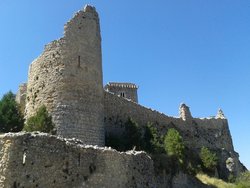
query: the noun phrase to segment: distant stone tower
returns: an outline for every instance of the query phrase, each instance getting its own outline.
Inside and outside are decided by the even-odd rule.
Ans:
[[[188,121],[192,119],[192,116],[189,108],[190,107],[186,106],[183,102],[180,106],[179,110],[180,118],[185,121]]]
[[[18,91],[16,95],[16,101],[20,106],[22,113],[24,113],[25,109],[26,102],[27,88],[27,84],[25,83],[21,84],[20,83]]]
[[[64,37],[47,45],[42,55],[32,62],[30,66],[29,73],[27,93],[26,118],[32,116],[40,106],[45,105],[50,113],[57,128],[57,135],[69,138],[78,138],[87,144],[104,146],[104,105],[102,63],[101,41],[99,18],[97,13],[94,7],[88,5],[81,11],[77,12],[75,16],[65,25]]]
[[[118,96],[132,100],[134,102],[138,103],[138,96],[137,92],[138,86],[132,83],[122,83],[114,82],[110,82],[105,86],[105,90],[109,92],[113,93]]]

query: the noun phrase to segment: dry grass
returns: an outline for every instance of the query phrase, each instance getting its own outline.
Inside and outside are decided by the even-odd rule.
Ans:
[[[204,174],[197,174],[196,176],[199,180],[205,184],[215,186],[213,187],[220,188],[234,188],[237,187],[233,184],[225,182],[223,180],[215,178],[210,177]]]

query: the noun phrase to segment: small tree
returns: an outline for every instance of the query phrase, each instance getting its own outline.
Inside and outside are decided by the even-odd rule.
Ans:
[[[0,101],[0,132],[5,132],[3,133],[10,132],[18,132],[22,130],[24,123],[23,115],[22,114],[19,110],[19,107],[15,100],[15,96],[12,92],[8,92],[8,93],[4,95],[2,99]]]
[[[123,135],[125,151],[126,150],[132,149],[134,146],[138,149],[141,149],[142,141],[142,131],[138,124],[130,118],[125,123],[125,131]]]
[[[143,145],[143,149],[150,153],[164,153],[165,151],[163,145],[163,139],[158,133],[156,128],[153,123],[149,123],[144,127],[144,131],[143,140],[144,138]]]
[[[36,114],[28,119],[24,127],[24,131],[30,132],[35,131],[45,132],[48,133],[55,134],[55,129],[54,131],[55,126],[52,121],[52,118],[48,113],[45,106],[41,106],[38,110]]]
[[[185,147],[184,146],[183,141],[181,136],[177,130],[173,128],[172,128],[170,129],[169,129],[164,139],[164,147],[166,151],[169,156],[173,156],[178,158],[180,163],[183,163],[184,151]]]
[[[204,167],[208,169],[209,170],[214,170],[217,164],[218,159],[216,155],[216,153],[211,152],[208,148],[204,147],[202,147],[200,153],[200,157],[202,161]]]

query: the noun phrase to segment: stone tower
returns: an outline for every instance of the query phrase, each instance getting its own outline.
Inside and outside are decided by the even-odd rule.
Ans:
[[[26,101],[27,89],[27,84],[25,83],[23,83],[19,85],[19,87],[18,91],[16,95],[16,101],[20,106],[22,114],[25,110]]]
[[[138,86],[132,83],[122,83],[114,82],[110,82],[105,86],[105,90],[109,92],[113,93],[118,96],[126,98],[132,100],[134,102],[138,103],[138,96],[137,92]]]
[[[179,110],[180,118],[185,121],[188,121],[192,119],[192,116],[189,108],[186,104],[182,103],[180,106]]]
[[[98,15],[94,7],[87,5],[84,9],[76,13],[74,17],[64,26],[64,37],[58,40],[52,42],[46,46],[43,54],[33,61],[30,67],[29,72],[27,94],[26,118],[32,116],[40,106],[45,105],[52,116],[53,121],[57,128],[57,135],[69,138],[78,138],[87,144],[104,146],[104,105],[102,63],[100,27]]]

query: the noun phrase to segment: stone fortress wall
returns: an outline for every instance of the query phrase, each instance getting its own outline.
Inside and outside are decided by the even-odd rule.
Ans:
[[[32,117],[40,106],[45,105],[52,116],[54,122],[57,127],[57,135],[69,138],[77,138],[88,144],[104,146],[104,129],[103,116],[104,112],[103,99],[103,84],[100,28],[98,15],[94,8],[90,6],[86,6],[82,11],[77,12],[75,16],[65,25],[64,37],[47,45],[42,55],[35,60],[30,66],[28,79],[26,113],[26,118]]]
[[[65,25],[63,38],[52,42],[46,46],[44,51],[41,56],[34,60],[30,66],[27,87],[26,112],[26,118],[32,116],[41,105],[45,105],[52,116],[53,120],[57,127],[57,135],[69,138],[77,138],[88,144],[104,146],[104,142],[105,128],[107,134],[111,133],[121,134],[123,129],[121,126],[130,117],[136,121],[141,125],[145,125],[149,122],[155,123],[160,133],[164,135],[169,127],[174,127],[183,132],[184,138],[188,145],[199,148],[204,145],[210,148],[224,148],[231,151],[233,150],[232,142],[228,126],[227,120],[222,116],[215,118],[205,119],[193,118],[187,106],[183,104],[180,109],[180,117],[170,117],[166,115],[142,106],[138,104],[137,85],[130,83],[124,83],[110,82],[103,88],[102,62],[101,51],[101,38],[99,20],[98,15],[94,7],[86,6],[84,10],[80,11]],[[20,87],[20,92],[24,96],[24,87]]]
[[[229,151],[234,151],[231,137],[228,125],[227,119],[222,117],[208,118],[201,119],[192,117],[190,112],[186,105],[181,105],[180,110],[180,117],[172,117],[151,109],[145,107],[131,101],[115,95],[108,92],[104,92],[104,98],[105,126],[107,134],[113,134],[117,135],[121,134],[124,129],[123,125],[130,117],[140,125],[147,125],[147,123],[153,123],[157,128],[160,133],[164,135],[169,128],[175,128],[181,132],[185,141],[186,145],[192,148],[201,148],[203,145],[212,149],[220,148],[224,148]]]
[[[104,118],[106,135],[121,135],[125,129],[124,124],[130,117],[141,126],[145,126],[149,123],[152,123],[157,129],[159,134],[166,135],[168,128],[174,128],[179,131],[183,139],[185,146],[199,153],[202,147],[206,147],[216,152],[219,157],[218,168],[219,177],[227,178],[229,176],[229,172],[237,176],[246,168],[240,163],[238,153],[234,151],[232,140],[227,120],[221,110],[219,110],[217,116],[209,118],[193,118],[188,107],[184,103],[180,107],[180,117],[172,117],[140,105],[130,100],[114,95],[113,93],[105,92],[104,95],[104,104],[105,120]],[[229,170],[225,163],[228,159],[232,160],[233,168]]]
[[[155,187],[156,183],[154,179],[154,171],[153,163],[149,156],[144,152],[126,152],[121,153],[109,148],[101,148],[83,145],[79,140],[74,140],[60,139],[54,136],[50,136],[46,134],[26,134],[22,133],[14,134],[9,133],[5,135],[0,136],[0,188],[34,187],[49,188],[74,188],[89,187],[93,188],[106,187],[116,188],[119,187],[123,188],[132,187]]]

